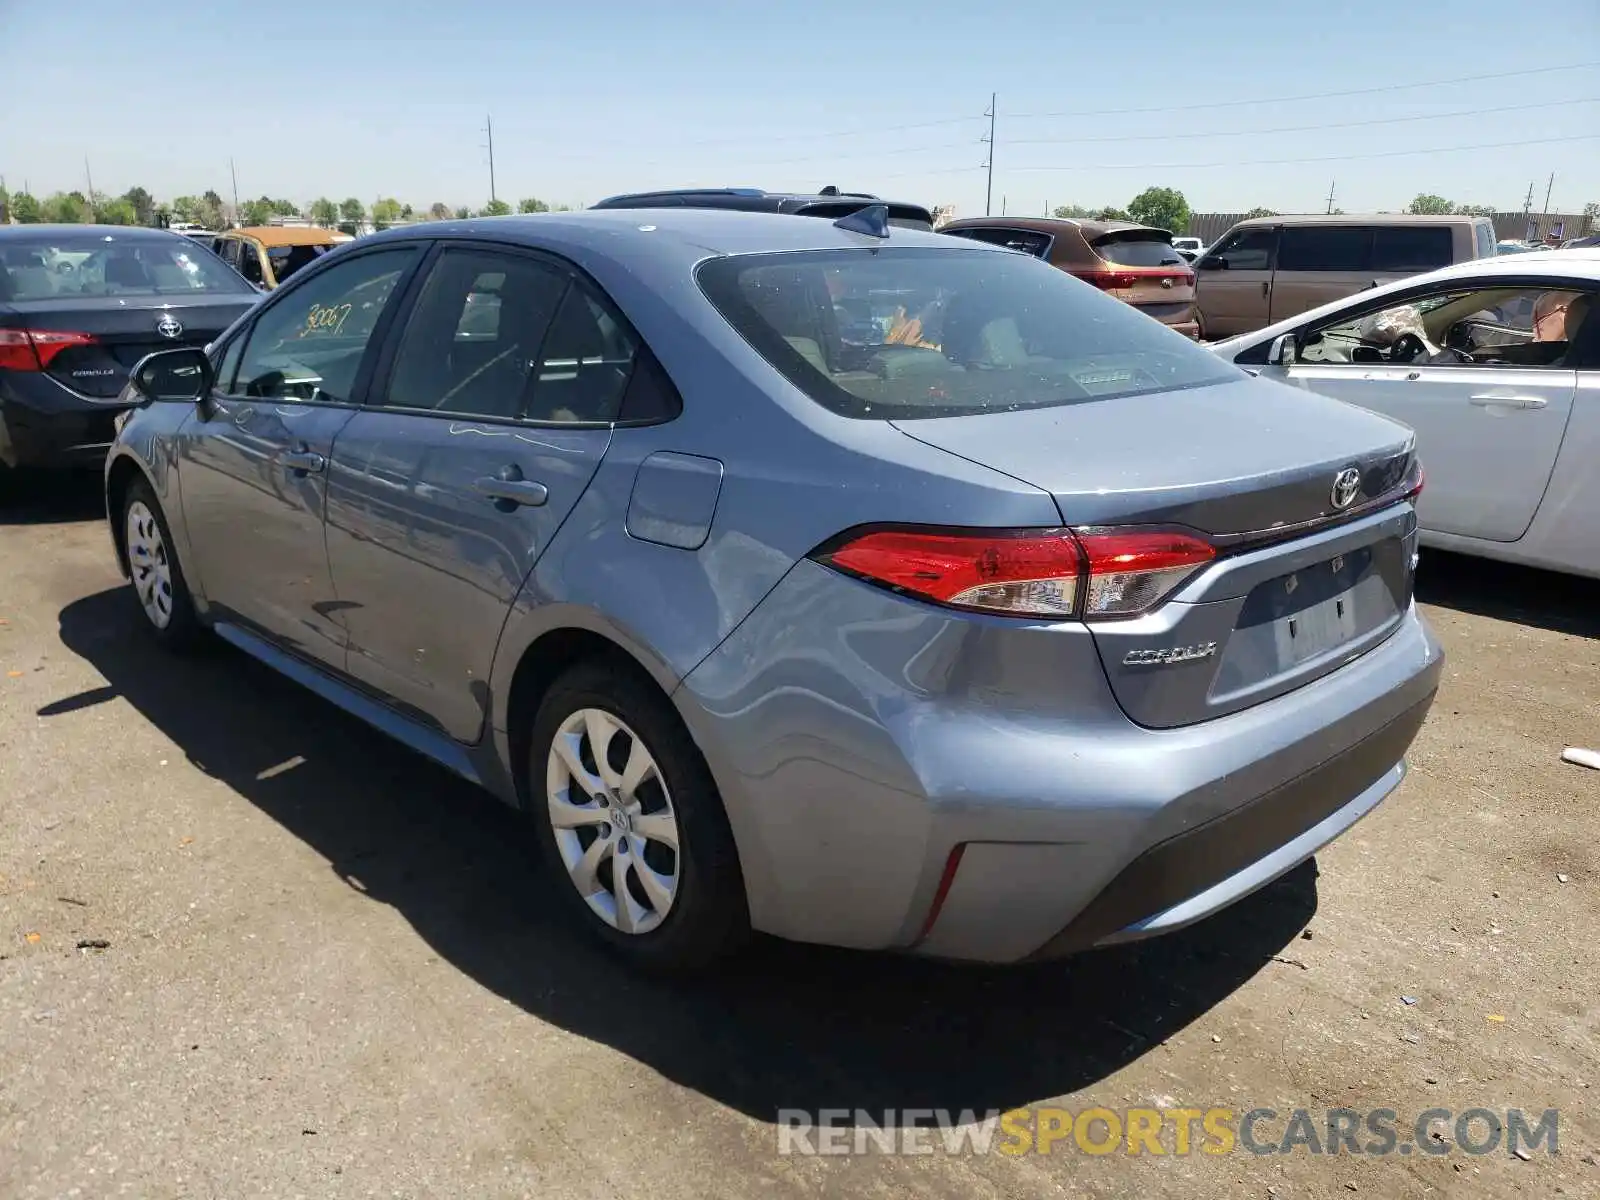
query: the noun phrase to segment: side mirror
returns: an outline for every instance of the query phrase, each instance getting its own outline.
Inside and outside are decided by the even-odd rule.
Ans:
[[[209,395],[214,377],[210,362],[203,350],[196,348],[182,348],[153,353],[141,359],[132,372],[132,383],[139,394],[148,401],[165,402],[196,402]]]
[[[1283,334],[1272,340],[1267,357],[1269,364],[1286,368],[1294,365],[1297,360],[1297,348],[1294,336],[1290,334]]]

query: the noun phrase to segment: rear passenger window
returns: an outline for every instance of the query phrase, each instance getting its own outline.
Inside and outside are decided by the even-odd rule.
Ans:
[[[584,288],[575,282],[568,289],[544,341],[527,415],[529,419],[547,422],[607,422],[617,420],[634,366],[635,344],[619,319]]]
[[[1448,265],[1452,262],[1452,230],[1447,227],[1375,227],[1371,270],[1382,272],[1417,273]],[[1493,254],[1492,244],[1487,253]]]
[[[531,259],[492,251],[447,249],[439,256],[424,285],[394,361],[385,403],[392,407],[494,419],[521,418],[535,362],[569,282],[563,275]]]
[[[1356,272],[1369,270],[1369,250],[1372,239],[1372,229],[1352,227],[1291,227],[1283,228],[1280,239],[1277,267],[1278,271],[1335,272]]]

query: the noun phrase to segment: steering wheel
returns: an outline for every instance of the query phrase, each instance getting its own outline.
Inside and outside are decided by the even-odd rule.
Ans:
[[[1411,333],[1405,333],[1396,338],[1390,347],[1389,358],[1391,362],[1413,362],[1428,355],[1429,349],[1418,335]]]

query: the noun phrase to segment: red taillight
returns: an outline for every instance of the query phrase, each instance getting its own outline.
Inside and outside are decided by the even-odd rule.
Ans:
[[[93,344],[96,340],[93,335],[76,332],[33,330],[0,330],[0,368],[23,371],[46,370],[55,357],[68,348]]]
[[[1134,268],[1109,265],[1103,269],[1091,269],[1072,272],[1080,279],[1104,290],[1121,290],[1130,289],[1143,282],[1159,285],[1163,279],[1169,281],[1175,286],[1193,286],[1195,277],[1192,271],[1178,270],[1164,267]]]
[[[1029,616],[1069,617],[1075,613],[1081,562],[1080,550],[1067,530],[983,531],[952,533],[903,530],[868,532],[821,556],[823,562],[878,583],[950,606]]]
[[[1162,601],[1183,581],[1215,557],[1214,547],[1187,533],[1106,530],[936,531],[900,529],[868,532],[817,555],[818,561],[875,583],[943,605],[1005,615],[1048,619],[1129,617],[1143,613]]]
[[[1076,535],[1085,552],[1090,576],[1084,607],[1085,618],[1133,616],[1149,610],[1173,591],[1178,585],[1215,557],[1215,549],[1209,543],[1186,533],[1141,531],[1085,530]]]
[[[1419,463],[1416,468],[1416,472],[1413,485],[1406,493],[1406,499],[1413,501],[1419,498],[1424,489],[1425,481],[1425,468]]]

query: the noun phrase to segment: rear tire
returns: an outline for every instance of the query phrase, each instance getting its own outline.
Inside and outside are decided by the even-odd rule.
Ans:
[[[539,841],[573,918],[631,964],[652,972],[679,973],[700,970],[738,950],[750,936],[746,895],[737,852],[719,795],[705,762],[669,701],[649,682],[619,665],[588,661],[571,668],[549,687],[532,724],[525,781]]]
[[[196,614],[182,569],[173,549],[173,540],[162,509],[146,479],[138,478],[127,487],[120,516],[123,541],[133,593],[146,628],[161,647],[176,652],[188,651],[200,641],[203,629]]]

